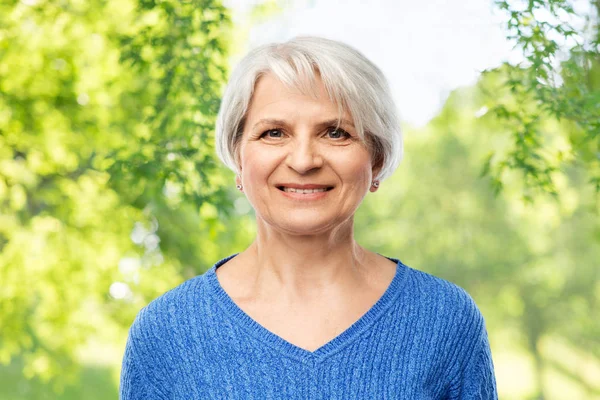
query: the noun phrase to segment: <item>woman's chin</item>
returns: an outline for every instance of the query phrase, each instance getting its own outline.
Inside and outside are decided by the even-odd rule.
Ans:
[[[302,218],[287,218],[284,220],[270,221],[268,225],[272,228],[283,233],[293,235],[302,236],[319,235],[333,230],[340,225],[340,221],[336,219],[328,219],[306,216]]]
[[[320,235],[326,232],[331,230],[331,228],[327,226],[300,226],[297,225],[293,226],[284,227],[280,230],[284,233],[295,236],[313,236]]]

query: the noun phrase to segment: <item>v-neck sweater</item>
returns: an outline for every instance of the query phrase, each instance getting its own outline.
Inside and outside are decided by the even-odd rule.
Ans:
[[[450,282],[407,266],[397,259],[388,258],[396,263],[396,272],[386,291],[372,307],[341,334],[314,351],[308,351],[289,342],[266,329],[242,310],[221,287],[215,270],[236,255],[232,255],[218,262],[203,274],[189,280],[161,296],[140,311],[130,329],[122,365],[120,395],[121,400],[147,399],[330,399],[497,399],[496,382],[484,318],[472,298],[465,290]]]

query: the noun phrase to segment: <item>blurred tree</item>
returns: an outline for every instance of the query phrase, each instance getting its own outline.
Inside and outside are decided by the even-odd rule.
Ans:
[[[556,199],[538,198],[534,207],[522,203],[519,171],[507,171],[504,176],[505,186],[500,196],[496,196],[488,181],[480,178],[480,165],[490,151],[501,151],[513,145],[510,137],[495,134],[503,122],[493,113],[481,113],[490,101],[488,93],[506,80],[506,71],[496,71],[481,78],[476,87],[459,89],[451,93],[442,111],[423,129],[406,134],[406,158],[396,174],[384,182],[378,192],[367,197],[357,216],[357,237],[360,242],[380,253],[401,258],[407,264],[445,278],[462,286],[474,297],[484,312],[492,340],[497,333],[509,330],[519,341],[519,347],[530,355],[534,362],[537,391],[532,398],[543,399],[547,393],[546,372],[556,371],[570,380],[590,399],[600,397],[598,381],[585,376],[581,371],[543,348],[548,339],[559,339],[600,361],[600,321],[593,317],[600,312],[600,224],[597,218],[597,201],[582,169],[569,167],[551,174],[561,195]],[[539,124],[548,135],[562,136],[564,127],[549,116]],[[557,393],[555,399],[566,398]]]
[[[232,212],[232,196],[224,187],[232,178],[216,165],[211,134],[227,70],[229,15],[219,0],[172,0],[46,1],[26,0],[0,2],[0,243],[0,362],[7,364],[18,355],[24,362],[24,375],[63,385],[76,375],[75,350],[102,327],[103,332],[113,332],[118,341],[139,308],[186,277],[197,274],[223,254],[219,242],[235,243],[246,231],[220,233]]]
[[[523,193],[524,200],[531,201],[535,192],[540,191],[556,195],[556,183],[552,178],[553,172],[572,164],[585,170],[593,187],[600,193],[600,85],[600,0],[571,1],[567,0],[495,0],[495,5],[506,15],[509,37],[522,52],[525,60],[515,64],[505,63],[500,69],[507,72],[505,81],[490,92],[491,110],[505,122],[505,126],[512,138],[512,144],[504,153],[491,152],[484,171],[492,176],[495,189],[499,190],[503,185],[505,172],[512,169],[522,172],[524,186]],[[549,137],[545,134],[543,124],[549,117],[561,122],[564,128],[559,133],[561,137]],[[562,142],[558,149],[554,145],[558,141]]]

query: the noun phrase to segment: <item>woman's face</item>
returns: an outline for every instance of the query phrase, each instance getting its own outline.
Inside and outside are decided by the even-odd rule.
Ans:
[[[374,174],[370,152],[353,127],[351,116],[345,113],[338,129],[338,110],[336,105],[330,101],[322,82],[317,77],[318,97],[313,98],[287,87],[271,74],[266,74],[258,80],[247,115],[239,150],[240,176],[238,180],[255,210],[259,223],[265,223],[283,232],[300,235],[317,234],[336,228],[351,218],[370,187]]]

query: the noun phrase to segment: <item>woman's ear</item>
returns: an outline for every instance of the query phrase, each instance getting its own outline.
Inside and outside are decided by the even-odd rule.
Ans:
[[[378,177],[380,173],[383,168],[383,160],[384,159],[380,158],[376,160],[375,161],[372,167],[372,175],[373,179],[378,179]]]
[[[371,192],[375,192],[378,190],[380,183],[380,179],[379,181],[378,176],[382,169],[383,165],[383,160],[379,160],[374,163],[372,169],[372,180],[371,185],[369,189]]]

